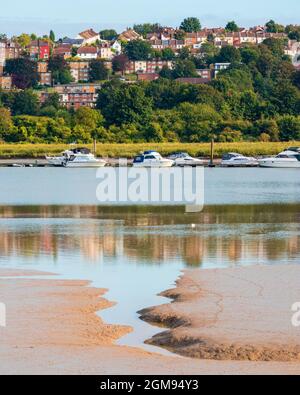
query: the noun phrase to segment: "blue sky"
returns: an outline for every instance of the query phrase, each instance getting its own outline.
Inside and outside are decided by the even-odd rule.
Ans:
[[[263,23],[272,18],[279,22],[286,24],[291,23],[300,23],[300,0],[250,0],[246,2],[239,0],[216,0],[212,1],[202,0],[173,0],[169,1],[157,0],[38,0],[10,0],[1,4],[0,25],[0,32],[5,32],[9,35],[32,31],[38,34],[47,33],[51,27],[56,31],[57,36],[73,35],[85,28],[92,27],[98,30],[109,27],[113,27],[119,31],[137,22],[158,22],[169,25],[178,26],[181,20],[188,16],[198,16],[204,26],[220,26],[233,19],[237,21],[240,25],[245,27]]]

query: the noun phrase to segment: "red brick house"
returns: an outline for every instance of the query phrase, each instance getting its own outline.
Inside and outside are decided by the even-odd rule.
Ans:
[[[30,56],[32,59],[47,60],[50,58],[50,45],[48,41],[40,40],[36,40],[32,41],[29,47]]]

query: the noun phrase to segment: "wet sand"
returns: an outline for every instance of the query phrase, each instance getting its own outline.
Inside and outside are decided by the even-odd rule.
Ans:
[[[300,300],[300,266],[252,266],[252,267],[212,270],[200,270],[188,271],[178,280],[176,289],[164,292],[163,295],[172,299],[174,303],[143,310],[141,313],[144,320],[172,328],[155,336],[148,343],[161,346],[185,356],[202,359],[220,360],[298,362],[300,367],[300,329],[292,326],[292,305]]]
[[[0,270],[0,302],[5,303],[7,308],[7,328],[0,328],[0,374],[141,374],[264,374],[300,374],[300,363],[201,360],[197,359],[178,357],[167,357],[138,349],[113,345],[116,339],[132,330],[128,327],[106,324],[96,315],[96,311],[109,307],[113,304],[104,298],[105,290],[90,288],[86,281],[73,281],[23,278],[26,274],[31,276],[42,273]],[[175,303],[168,305],[175,309]],[[186,279],[190,278],[188,271]],[[10,277],[5,279],[5,274]],[[250,284],[245,284],[246,289]],[[191,294],[188,299],[193,299]]]

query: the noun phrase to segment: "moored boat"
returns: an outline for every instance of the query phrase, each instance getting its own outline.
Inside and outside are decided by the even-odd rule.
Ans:
[[[230,167],[242,167],[240,166],[251,167],[258,166],[258,161],[256,158],[252,157],[247,157],[238,153],[229,153],[224,155],[221,162],[221,166]]]
[[[154,151],[145,151],[144,153],[135,157],[133,163],[133,167],[157,168],[168,168],[173,166],[174,165],[174,161],[172,160],[163,158],[158,152]]]
[[[97,159],[91,152],[91,151],[86,148],[75,148],[75,149],[64,151],[61,156],[55,157],[45,157],[50,165],[55,166],[70,168],[94,168],[103,167],[108,163],[102,159]]]

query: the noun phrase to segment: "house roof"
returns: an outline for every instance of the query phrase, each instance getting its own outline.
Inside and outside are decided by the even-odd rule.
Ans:
[[[137,40],[142,38],[137,32],[132,29],[128,29],[119,35],[119,39],[124,40]]]
[[[97,54],[97,48],[92,46],[84,46],[86,47],[82,47],[78,49],[78,54]]]
[[[80,35],[83,39],[87,40],[88,39],[95,38],[100,35],[97,33],[92,29],[89,29],[84,31],[80,33],[79,32],[79,37]]]
[[[82,39],[77,39],[67,38],[69,37],[65,38],[62,41],[63,44],[77,45],[81,45],[82,44],[84,40]]]

